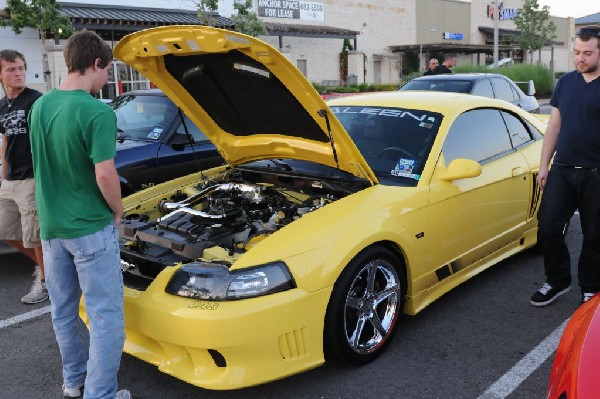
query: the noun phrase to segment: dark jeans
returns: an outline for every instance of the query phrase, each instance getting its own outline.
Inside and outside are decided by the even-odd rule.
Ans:
[[[559,286],[571,282],[570,263],[570,256],[564,239],[563,227],[578,208],[579,210],[583,239],[579,261],[578,274],[579,284],[583,292],[595,292],[600,291],[600,169],[588,169],[560,166],[554,165],[550,170],[543,193],[538,218],[539,222],[538,239],[543,253],[545,270],[547,281],[550,285]]]

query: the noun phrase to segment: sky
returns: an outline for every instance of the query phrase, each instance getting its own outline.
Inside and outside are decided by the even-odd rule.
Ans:
[[[538,0],[539,7],[546,5],[550,6],[550,15],[561,17],[566,17],[570,16],[576,18],[587,16],[593,14],[600,13],[600,0]]]

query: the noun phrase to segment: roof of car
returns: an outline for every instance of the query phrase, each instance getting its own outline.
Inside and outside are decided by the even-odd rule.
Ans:
[[[433,80],[431,79],[438,80],[477,80],[488,77],[495,77],[506,78],[504,75],[492,73],[454,73],[452,74],[447,74],[433,75],[423,76],[415,78],[417,80]]]

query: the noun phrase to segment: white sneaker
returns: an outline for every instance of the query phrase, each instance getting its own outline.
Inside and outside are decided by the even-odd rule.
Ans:
[[[596,293],[594,292],[595,293],[586,292],[582,292],[582,304],[590,300]]]
[[[82,396],[82,391],[81,391],[83,387],[76,388],[66,387],[63,386],[63,398],[78,398]],[[116,392],[115,399],[131,399],[133,398],[129,390],[120,390]]]
[[[63,386],[63,397],[66,398],[78,398],[82,396],[82,388],[84,387],[71,388],[73,387],[67,387]]]
[[[37,303],[42,302],[48,299],[48,293],[45,282],[42,282],[39,275],[39,269],[36,265],[36,270],[33,274],[36,276],[28,294],[27,294],[21,298],[21,302],[28,304],[33,304]]]
[[[133,397],[130,391],[124,389],[122,390],[117,391],[115,398],[116,399],[132,399]]]

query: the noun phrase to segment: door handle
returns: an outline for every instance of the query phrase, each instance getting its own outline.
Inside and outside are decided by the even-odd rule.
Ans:
[[[517,167],[512,169],[512,176],[514,177],[522,175],[524,173],[523,168],[519,167]]]

